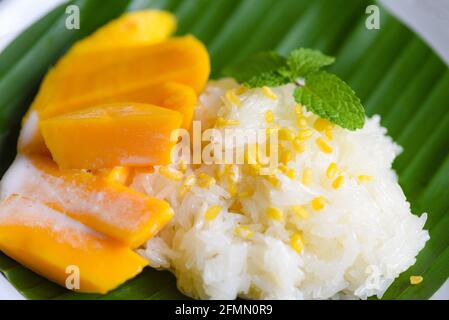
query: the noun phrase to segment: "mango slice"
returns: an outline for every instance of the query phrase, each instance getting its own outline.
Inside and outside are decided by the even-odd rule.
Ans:
[[[192,36],[171,39],[162,43],[125,50],[120,53],[114,53],[121,59],[102,65],[104,57],[96,61],[86,62],[71,70],[76,70],[76,74],[68,74],[64,70],[59,71],[58,65],[49,72],[42,83],[38,94],[22,124],[23,132],[20,136],[18,146],[19,152],[28,153],[48,154],[36,124],[41,120],[68,112],[104,103],[129,101],[154,104],[180,111],[184,115],[183,127],[189,128],[194,106],[196,102],[192,92],[185,88],[181,89],[180,85],[191,87],[197,95],[204,87],[210,72],[210,63],[208,54],[203,44]],[[161,87],[168,82],[175,82],[179,85],[168,84],[165,88]],[[177,93],[170,99],[165,95],[169,93]],[[153,101],[153,99],[166,101],[163,103]],[[91,64],[97,67],[92,69]]]
[[[167,40],[169,36],[173,33],[176,27],[176,18],[170,13],[165,11],[153,10],[146,10],[126,14],[117,19],[112,21],[99,29],[91,35],[79,41],[60,59],[56,65],[45,77],[35,102],[47,103],[45,97],[47,97],[47,90],[52,87],[55,81],[59,78],[88,70],[95,72],[101,67],[105,68],[118,63],[122,60],[122,54],[126,52],[132,52],[139,47],[152,45]]]
[[[158,43],[166,40],[175,31],[176,25],[176,18],[170,13],[165,11],[153,10],[145,10],[136,12],[128,13],[98,29],[95,33],[76,43],[56,65],[57,73],[66,75],[76,73],[81,69],[96,69],[101,65],[107,65],[121,60],[121,50]]]
[[[176,29],[176,19],[172,14],[166,11],[154,10],[144,10],[140,11],[127,13],[103,26],[90,36],[76,43],[70,50],[70,54],[74,54],[89,53],[133,46],[146,45],[163,41],[169,37]]]
[[[114,103],[126,101],[130,101],[139,103],[152,104],[180,112],[183,116],[182,127],[186,129],[190,129],[195,108],[197,104],[197,96],[195,92],[191,87],[177,83],[170,82],[168,83],[137,87],[123,92],[118,92],[104,96],[93,93],[83,99],[62,102],[54,105],[47,105],[44,111],[39,115],[37,111],[31,109],[23,121],[22,128],[19,139],[19,150],[23,153],[35,153],[43,155],[49,155],[49,154],[39,130],[39,119],[48,119],[49,117],[84,109],[97,105],[108,103]]]
[[[118,183],[112,183],[98,176],[79,170],[71,170],[63,171],[59,170],[54,162],[47,158],[35,156],[31,157],[18,156],[3,178],[0,191],[0,198],[5,198],[13,194],[17,194],[42,203],[62,212],[96,231],[100,232],[133,248],[137,247],[159,232],[173,216],[173,211],[165,201],[159,200],[133,190]]]
[[[197,97],[195,92],[191,87],[177,83],[163,83],[161,84],[140,86],[123,91],[119,91],[105,95],[100,95],[94,92],[86,96],[82,99],[67,101],[56,104],[49,104],[39,113],[40,119],[43,120],[56,116],[84,109],[103,104],[126,102],[133,102],[147,104],[151,104],[165,108],[171,109],[180,112],[183,116],[183,127],[189,129],[192,119],[194,110],[197,103]]]
[[[176,142],[171,140],[171,134],[181,127],[182,115],[175,111],[151,105],[130,103],[117,104],[105,105],[59,116],[42,121],[40,127],[46,144],[59,167],[65,169],[93,169],[110,168],[116,166],[130,166],[141,167],[171,163],[171,151]]]
[[[40,112],[44,112],[48,105],[53,105],[75,100],[83,100],[94,93],[98,96],[110,96],[118,92],[125,92],[144,85],[148,86],[170,82],[177,82],[192,87],[198,95],[204,87],[210,72],[210,62],[206,48],[201,42],[192,36],[185,36],[170,39],[161,43],[151,45],[125,49],[119,52],[114,52],[120,59],[109,60],[99,56],[99,61],[86,61],[69,73],[59,70],[58,66],[49,71],[43,82],[35,101],[31,106]]]
[[[135,102],[149,103],[164,107],[181,113],[183,117],[182,127],[188,130],[191,126],[194,113],[197,102],[197,98],[194,90],[187,86],[173,82],[155,86],[150,89],[139,89],[127,94],[132,94]]]
[[[53,209],[38,202],[22,197],[14,195],[0,202],[0,250],[12,258],[39,274],[63,286],[80,292],[97,293],[106,293],[124,282],[140,273],[147,264],[146,260],[124,245],[109,239],[76,221]],[[79,287],[76,279],[79,275]],[[73,279],[68,277],[72,275]]]

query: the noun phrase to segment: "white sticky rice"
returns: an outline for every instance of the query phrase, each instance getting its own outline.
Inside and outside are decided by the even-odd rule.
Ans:
[[[175,217],[156,238],[151,239],[139,252],[148,259],[153,267],[170,270],[176,275],[179,289],[191,297],[205,299],[234,299],[238,297],[257,299],[335,299],[367,298],[376,294],[379,298],[399,274],[415,263],[415,257],[429,239],[428,232],[423,229],[426,219],[425,213],[419,217],[412,214],[392,166],[393,159],[402,151],[386,134],[386,129],[380,126],[380,118],[375,116],[367,120],[363,129],[350,131],[334,126],[330,137],[312,127],[318,117],[302,108],[302,113],[310,128],[304,129],[297,122],[297,110],[292,96],[293,84],[271,89],[271,97],[263,89],[253,89],[242,92],[233,80],[210,81],[200,98],[195,119],[201,120],[203,130],[214,126],[218,118],[229,120],[238,120],[240,124],[233,123],[235,128],[265,128],[275,125],[297,132],[310,129],[313,135],[303,140],[304,151],[295,153],[286,165],[294,171],[293,179],[280,170],[274,174],[276,186],[267,177],[248,173],[248,164],[231,166],[227,169],[221,165],[194,165],[182,168],[178,165],[171,166],[184,172],[184,180],[177,181],[160,174],[157,166],[154,173],[141,173],[135,177],[132,186],[136,189],[169,202],[175,211]],[[199,177],[202,172],[214,178],[210,185],[182,187],[188,176]],[[205,219],[206,209],[218,205],[223,209],[215,218]],[[323,152],[315,141],[321,136],[332,149],[330,153]],[[323,199],[326,205],[320,210],[313,209],[311,201],[317,197]],[[290,210],[294,206],[300,206],[308,213],[308,217],[300,217]],[[327,172],[331,162],[339,167],[336,176],[329,179]],[[283,216],[278,219],[270,218],[267,208],[276,208]],[[239,105],[231,102],[228,91],[238,92]],[[305,183],[302,177],[306,168],[311,171],[310,182]],[[267,110],[273,110],[274,123],[266,123]],[[291,246],[294,235],[299,235],[301,248]],[[230,190],[229,175],[237,185],[237,190]],[[332,187],[335,177],[342,175],[341,184]]]

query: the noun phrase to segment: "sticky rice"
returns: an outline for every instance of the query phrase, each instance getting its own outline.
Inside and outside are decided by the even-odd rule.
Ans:
[[[280,162],[276,170],[270,175],[257,174],[257,164],[224,165],[220,164],[187,165],[183,163],[166,167],[156,167],[153,173],[144,172],[137,174],[132,184],[133,188],[169,202],[175,211],[175,218],[139,252],[156,268],[171,270],[176,275],[179,289],[191,297],[205,299],[234,299],[238,297],[256,299],[331,299],[365,298],[375,295],[380,297],[399,274],[415,263],[415,258],[429,237],[424,228],[426,213],[413,215],[391,164],[402,149],[386,134],[378,116],[367,119],[364,128],[356,131],[349,131],[322,121],[303,106],[298,106],[292,96],[294,85],[288,85],[275,88],[243,89],[232,80],[224,79],[210,82],[200,97],[194,120],[201,121],[202,130],[215,127],[222,131],[224,127],[260,129],[275,128],[279,130]]]

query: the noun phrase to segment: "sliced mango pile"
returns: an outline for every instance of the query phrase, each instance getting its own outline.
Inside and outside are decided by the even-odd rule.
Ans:
[[[170,38],[159,42],[161,35],[157,32],[157,36],[145,44],[138,40],[138,45],[129,42],[118,49],[114,48],[106,52],[104,48],[98,51],[90,49],[89,53],[78,54],[75,49],[76,44],[44,78],[37,96],[23,122],[23,131],[19,138],[19,150],[24,153],[32,153],[49,154],[39,129],[39,122],[52,117],[105,103],[126,102],[135,102],[152,104],[176,110],[183,114],[183,127],[189,128],[197,98],[204,87],[210,72],[210,60],[206,49],[202,43],[192,36]],[[96,33],[83,42],[93,46]],[[172,29],[162,24],[160,28]],[[124,23],[129,20],[128,16]],[[114,38],[113,32],[110,37]]]
[[[55,117],[42,121],[40,128],[47,146],[59,167],[64,169],[71,168],[100,169],[121,166],[146,167],[150,165],[170,164],[171,150],[177,140],[170,140],[171,133],[180,127],[182,122],[182,115],[175,111],[151,105],[131,103],[118,103],[85,109],[75,112]]]
[[[105,293],[138,274],[147,265],[147,261],[125,245],[111,240],[78,222],[68,218],[61,213],[39,202],[19,196],[13,195],[3,200],[0,206],[0,250],[37,273],[64,286],[68,278],[67,268],[74,266],[79,270],[79,288],[84,292]]]
[[[171,37],[177,23],[171,14],[163,11],[148,10],[126,14],[103,27],[92,35],[76,43],[45,76],[38,93],[23,121],[18,146],[19,154],[0,183],[0,250],[36,272],[65,287],[68,275],[66,267],[77,266],[80,272],[80,287],[71,289],[83,292],[105,293],[138,274],[148,263],[133,251],[159,232],[173,216],[173,211],[166,202],[152,198],[129,188],[134,172],[151,171],[153,165],[170,164],[173,144],[171,134],[181,128],[190,129],[198,95],[203,89],[210,73],[209,56],[203,44],[192,36]]]
[[[120,57],[119,61],[98,58],[100,61],[92,61],[96,67],[82,64],[69,71],[57,66],[49,72],[44,81],[37,97],[31,108],[36,110],[45,118],[79,109],[85,106],[86,100],[102,99],[117,95],[121,96],[135,90],[169,82],[175,82],[189,86],[199,93],[203,88],[209,74],[209,62],[206,49],[202,43],[192,36],[173,38],[161,43],[135,48],[130,48],[117,53]],[[75,61],[79,58],[75,56]]]
[[[53,161],[44,157],[36,156],[18,156],[3,178],[0,193],[2,199],[14,194],[19,194],[33,200],[38,201],[60,211],[85,225],[133,248],[140,246],[148,239],[155,235],[173,217],[173,211],[166,202],[146,196],[120,184],[112,182],[87,172],[79,170],[59,170]]]
[[[70,53],[76,55],[96,53],[104,51],[109,52],[114,49],[134,47],[161,42],[167,39],[176,29],[176,20],[171,13],[157,10],[145,10],[136,12],[124,14],[118,19],[112,21],[98,30],[89,37],[76,43],[71,49]],[[67,55],[58,63],[63,63]]]

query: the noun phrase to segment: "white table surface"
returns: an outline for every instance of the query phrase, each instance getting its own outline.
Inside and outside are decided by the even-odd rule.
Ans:
[[[449,65],[449,0],[380,0],[390,11],[394,13],[427,41]],[[67,0],[4,0],[0,2],[0,51],[22,31],[34,21],[50,10],[58,4]],[[0,275],[0,300],[9,299],[24,299],[12,286],[5,278]],[[431,299],[442,299],[449,300],[449,279],[435,294]]]

